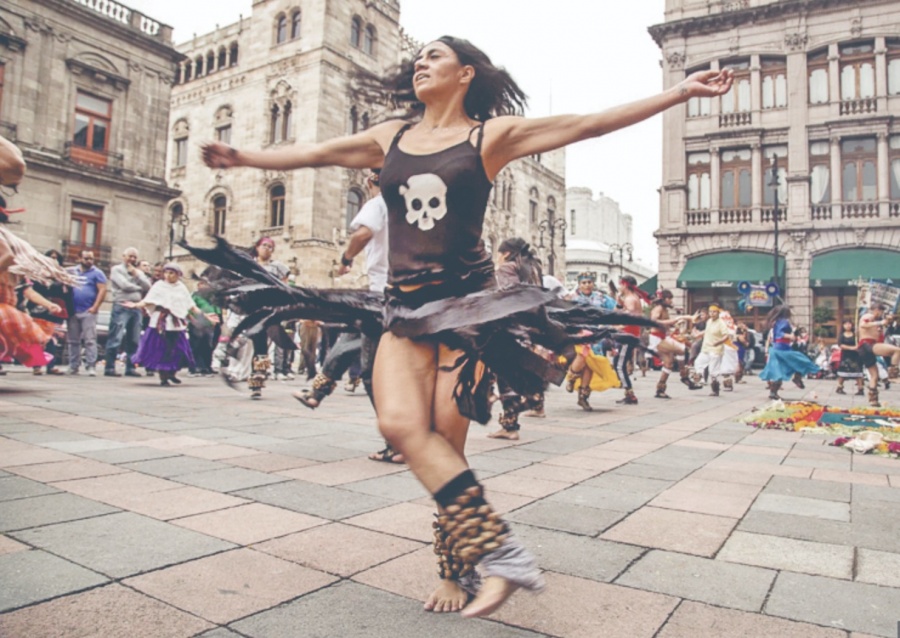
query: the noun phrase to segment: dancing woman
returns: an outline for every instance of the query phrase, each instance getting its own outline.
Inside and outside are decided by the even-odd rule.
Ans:
[[[790,321],[791,317],[791,309],[785,305],[774,306],[768,315],[767,320],[770,348],[766,365],[759,375],[760,379],[767,381],[770,399],[776,400],[780,398],[778,393],[784,381],[792,380],[797,387],[801,389],[805,387],[803,380],[804,375],[819,372],[819,367],[804,354],[791,348],[794,338],[794,329]]]
[[[481,381],[472,381],[478,362],[460,360],[464,341],[456,331],[468,327],[483,349],[479,354],[487,365],[502,364],[502,344],[515,342],[511,335],[504,340],[499,326],[511,317],[536,316],[556,297],[531,285],[496,293],[492,262],[481,241],[484,213],[494,177],[511,161],[625,128],[696,96],[710,97],[727,93],[733,80],[730,70],[698,72],[661,94],[593,115],[570,115],[531,119],[513,115],[524,108],[525,96],[507,72],[494,66],[485,54],[467,41],[445,36],[424,46],[414,60],[385,82],[395,103],[410,104],[411,121],[391,120],[345,138],[266,151],[242,151],[217,142],[204,147],[205,163],[216,169],[244,166],[278,170],[335,165],[350,168],[382,168],[381,185],[389,213],[390,270],[385,311],[386,331],[378,347],[373,377],[379,427],[384,437],[405,457],[410,468],[438,503],[437,550],[441,558],[442,585],[426,601],[426,609],[455,612],[466,604],[467,594],[463,588],[478,564],[486,577],[475,598],[463,610],[464,617],[483,616],[495,611],[518,587],[537,589],[542,581],[531,555],[511,537],[506,523],[493,511],[465,459],[464,448],[471,410],[472,391],[481,391]]]

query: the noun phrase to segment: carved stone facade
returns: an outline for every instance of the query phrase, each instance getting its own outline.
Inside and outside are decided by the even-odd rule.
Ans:
[[[4,195],[10,208],[27,207],[28,213],[14,218],[12,229],[41,250],[57,248],[73,257],[84,247],[93,249],[102,267],[118,260],[123,248],[136,246],[144,259],[160,260],[166,238],[162,215],[168,202],[178,194],[165,183],[166,134],[171,86],[180,56],[171,43],[172,29],[113,1],[89,4],[62,0],[6,0],[0,9],[0,133],[21,147],[29,168],[17,196]]]
[[[734,67],[737,81],[729,97],[694,101],[664,113],[663,179],[658,238],[661,286],[677,290],[681,273],[691,258],[722,252],[765,254],[774,263],[774,189],[771,185],[771,156],[779,156],[779,253],[785,260],[785,295],[799,325],[811,326],[814,307],[826,306],[851,319],[855,275],[849,272],[843,286],[826,287],[809,278],[816,258],[830,252],[863,248],[896,251],[900,245],[900,158],[900,4],[886,0],[809,0],[798,2],[751,0],[743,3],[690,0],[666,0],[666,22],[649,29],[667,59],[684,57],[683,69],[669,63],[663,70],[664,86],[669,88],[697,69]],[[701,289],[681,282],[677,302],[689,307],[720,298],[733,302],[734,291]]]
[[[234,244],[248,246],[266,234],[276,239],[275,258],[287,263],[301,284],[319,286],[365,286],[364,272],[336,279],[331,275],[346,238],[347,222],[365,199],[365,171],[334,168],[307,169],[280,173],[250,169],[211,171],[202,164],[198,147],[204,140],[220,138],[238,148],[257,149],[323,141],[363,129],[385,117],[385,108],[354,88],[351,78],[360,70],[380,75],[420,46],[399,27],[400,6],[396,0],[255,0],[250,16],[178,46],[185,57],[172,92],[168,177],[170,185],[184,194],[170,203],[170,210],[189,219],[185,237],[192,243],[204,243],[210,233],[219,232]],[[486,214],[485,241],[491,247],[511,235],[536,236],[536,227],[529,222],[529,189],[538,187],[545,208],[548,195],[556,198],[560,211],[564,205],[564,155],[560,153],[520,161],[500,173]],[[187,153],[180,162],[177,144],[185,138]],[[179,256],[190,266],[194,264],[187,255]],[[364,260],[357,260],[356,270],[364,268]]]

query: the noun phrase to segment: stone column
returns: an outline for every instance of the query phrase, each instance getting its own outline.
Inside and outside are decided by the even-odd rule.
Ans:
[[[769,159],[763,155],[760,143],[756,142],[751,145],[751,206],[753,210],[760,210],[763,200],[762,196],[765,185],[767,172],[769,168]],[[782,204],[787,205],[787,201]]]
[[[716,211],[721,208],[720,203],[720,150],[718,146],[715,146],[710,149],[710,211]]]
[[[836,136],[830,138],[830,161],[831,183],[832,219],[840,220],[840,204],[843,202],[840,139]]]
[[[841,98],[840,81],[839,49],[837,44],[830,44],[828,51],[828,57],[829,65],[828,69],[829,79],[829,100],[831,107],[830,109],[832,117],[839,117]]]

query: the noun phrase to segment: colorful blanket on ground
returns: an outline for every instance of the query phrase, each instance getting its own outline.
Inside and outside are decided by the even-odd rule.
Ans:
[[[868,440],[877,442],[871,450],[872,452],[891,456],[895,458],[900,457],[900,410],[895,409],[866,407],[846,408],[827,406],[806,402],[788,402],[776,401],[764,408],[756,411],[743,419],[745,423],[757,428],[796,431],[817,431],[830,435],[838,435],[831,445],[853,447],[855,440]]]

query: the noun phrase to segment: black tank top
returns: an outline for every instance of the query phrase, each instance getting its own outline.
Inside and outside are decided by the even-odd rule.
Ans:
[[[382,193],[388,209],[389,284],[409,284],[466,279],[472,274],[492,276],[493,265],[481,239],[485,211],[492,185],[486,175],[480,153],[483,135],[483,124],[472,129],[467,140],[438,152],[422,155],[411,155],[399,149],[398,143],[403,134],[411,125],[407,124],[399,130],[386,154],[380,178]],[[478,135],[474,146],[469,139],[477,129]]]

